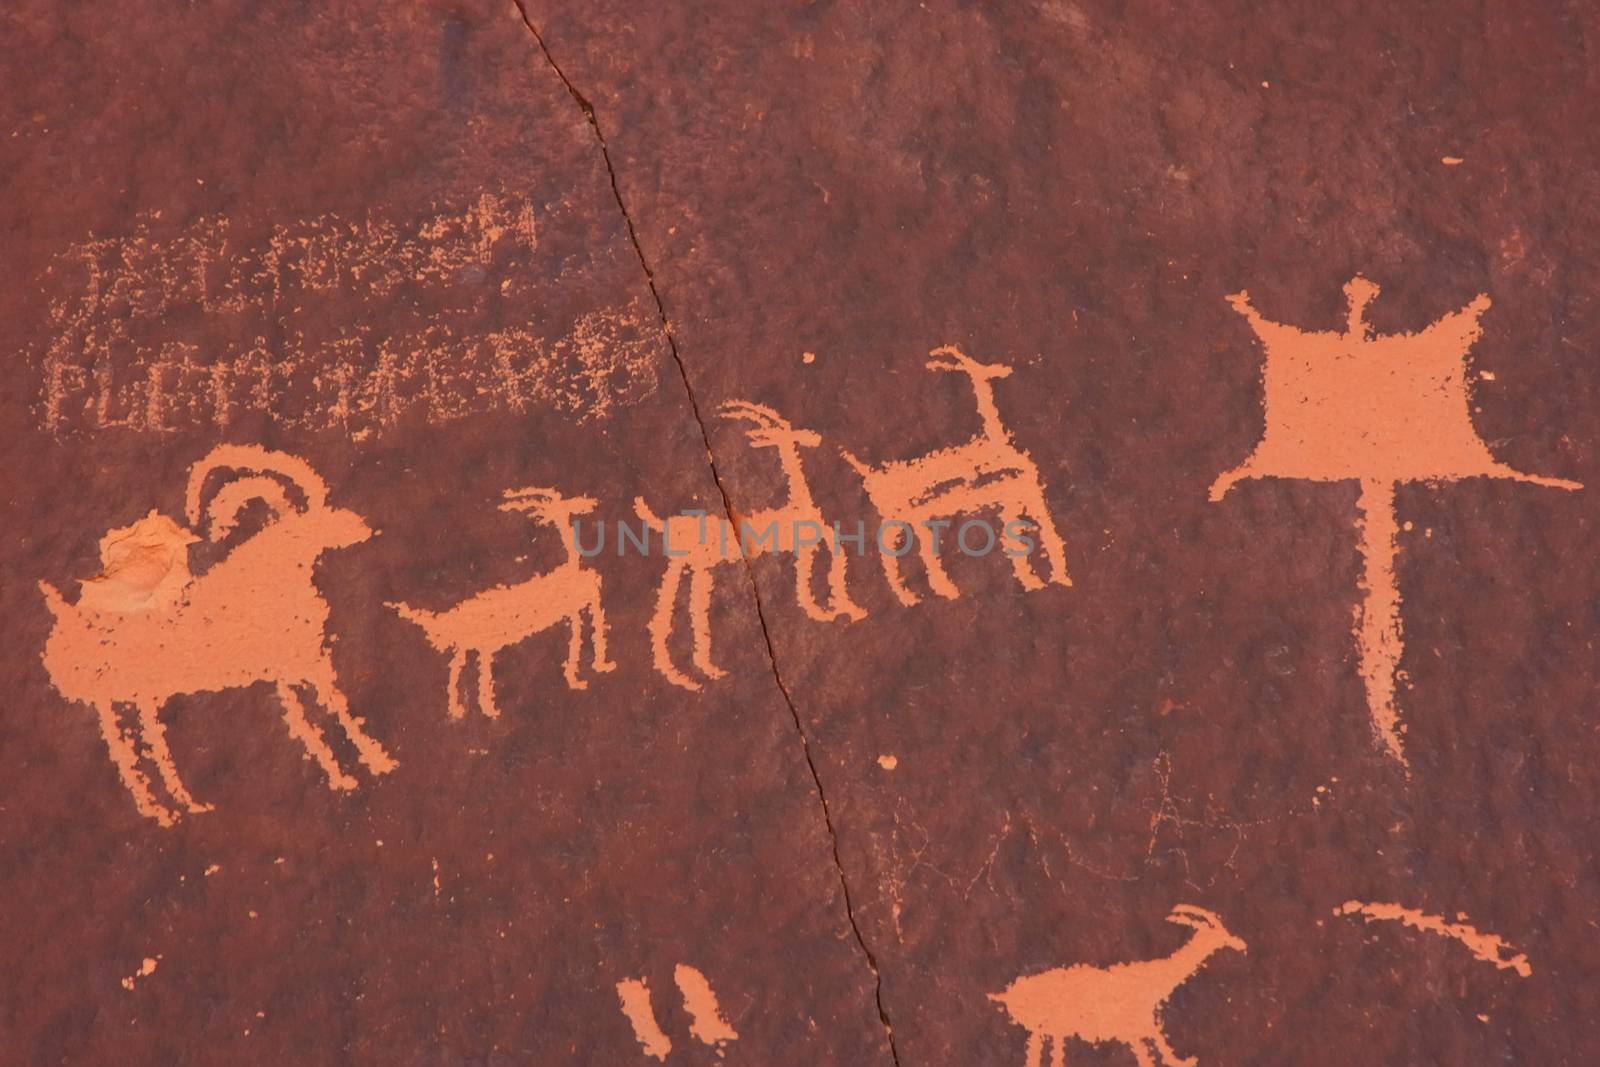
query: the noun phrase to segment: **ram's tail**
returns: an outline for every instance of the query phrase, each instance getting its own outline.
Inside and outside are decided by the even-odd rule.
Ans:
[[[72,610],[59,590],[49,583],[41,580],[38,584],[40,590],[44,597],[46,605],[52,616],[59,620]]]

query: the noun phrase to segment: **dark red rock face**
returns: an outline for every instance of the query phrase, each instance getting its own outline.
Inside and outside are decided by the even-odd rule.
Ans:
[[[1310,407],[1377,420],[1449,406],[1459,440],[1512,471],[1600,486],[1600,337],[1595,16],[1578,6],[969,4],[472,3],[11,5],[1,17],[0,320],[12,371],[0,379],[0,649],[0,1064],[1175,1064],[1585,1064],[1600,1059],[1596,511],[1594,491],[1365,460],[1361,439],[1211,493],[1253,453],[1259,469],[1306,443]],[[1021,564],[947,529],[936,569],[870,543],[880,521],[1027,517],[1039,542]],[[796,542],[795,518],[867,525],[840,571]],[[1315,333],[1370,377],[1284,378]],[[673,523],[675,555],[617,546],[642,511]],[[775,522],[782,536],[763,553],[708,548],[723,530]],[[1425,328],[1471,306],[1482,334],[1424,350]],[[1405,404],[1373,359],[1434,360]],[[572,558],[560,530],[575,517],[606,545]]]

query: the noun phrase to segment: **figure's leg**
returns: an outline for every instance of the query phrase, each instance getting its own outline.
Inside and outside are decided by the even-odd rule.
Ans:
[[[591,639],[593,654],[592,668],[598,672],[609,672],[615,669],[617,664],[608,658],[607,643],[608,639],[606,618],[603,610],[601,588],[597,579],[588,607],[592,633]]]
[[[829,621],[831,616],[823,610],[816,600],[813,585],[813,572],[817,546],[808,545],[796,550],[795,571],[795,587],[797,603],[809,618],[819,621]]]
[[[710,613],[713,585],[713,570],[709,566],[692,570],[690,584],[690,605],[693,641],[693,662],[708,678],[717,679],[725,676],[726,672],[714,663],[711,653]]]
[[[388,755],[381,745],[361,728],[365,720],[350,713],[346,699],[337,684],[330,661],[323,660],[321,677],[311,680],[319,701],[330,710],[357,751],[359,759],[372,773],[380,775],[395,769],[399,764]]]
[[[103,703],[98,702],[94,704],[104,742],[122,783],[131,796],[140,815],[154,819],[163,827],[169,827],[175,822],[176,814],[154,798],[148,779],[138,768],[138,756],[131,739],[121,729],[113,701],[108,700]]]
[[[1168,1067],[1196,1067],[1198,1061],[1197,1057],[1179,1057],[1170,1046],[1161,1030],[1157,1029],[1152,1036],[1152,1040],[1164,1064]]]
[[[1008,508],[1002,511],[1000,515],[1002,526],[1001,541],[1003,550],[1008,556],[1016,578],[1025,590],[1034,591],[1044,588],[1045,583],[1036,575],[1031,563],[1031,552],[1023,552],[1023,539],[1012,536],[1006,532],[1014,525],[1023,525],[1021,513]],[[1031,524],[1037,533],[1037,524]]]
[[[299,697],[288,683],[279,680],[277,684],[277,694],[283,707],[285,720],[291,735],[301,742],[309,754],[318,761],[329,781],[330,788],[341,790],[353,790],[357,784],[356,780],[342,771],[333,752],[319,731],[307,720],[304,707]]]
[[[1129,1042],[1138,1063],[1139,1067],[1157,1067],[1148,1047],[1149,1041],[1148,1037],[1141,1037]]]
[[[481,713],[490,718],[499,718],[500,712],[496,701],[493,674],[493,663],[496,650],[475,649],[477,667],[478,699]]]
[[[1043,1067],[1044,1035],[1039,1032],[1030,1032],[1027,1044],[1026,1067]]]
[[[1052,1052],[1051,1063],[1053,1067],[1065,1067],[1065,1043],[1061,1034],[1051,1036]]]
[[[847,553],[836,543],[830,551],[828,582],[830,594],[830,607],[833,618],[841,616],[854,620],[865,618],[866,612],[850,598],[848,587]]]
[[[141,738],[147,746],[165,787],[175,800],[191,813],[198,813],[212,810],[212,805],[196,803],[179,776],[165,736],[164,726],[159,719],[160,702],[148,698],[138,703]]]
[[[583,626],[581,609],[574,609],[568,617],[570,633],[567,656],[564,666],[564,675],[567,685],[572,689],[586,689],[588,684],[579,675],[579,669],[582,645]]]
[[[949,599],[959,598],[959,591],[943,567],[932,530],[927,530],[926,536],[919,533],[917,539],[920,554],[925,566],[930,586],[937,595]]]
[[[447,714],[452,719],[462,719],[467,711],[460,695],[461,678],[465,665],[467,654],[465,648],[452,648],[447,684]]]
[[[1055,526],[1044,497],[1042,486],[1035,484],[1032,495],[1025,509],[1028,514],[1035,518],[1035,523],[1045,555],[1050,565],[1050,582],[1064,586],[1072,586],[1067,560],[1066,548],[1062,538]]]
[[[668,646],[678,589],[684,568],[680,563],[669,563],[659,588],[656,608],[648,625],[651,642],[653,661],[658,671],[671,683],[690,690],[699,690],[700,684],[678,670],[672,663]]]
[[[919,603],[921,598],[907,586],[899,568],[899,554],[886,550],[890,548],[898,550],[903,544],[909,549],[908,539],[914,538],[914,534],[907,524],[896,523],[892,539],[888,545],[879,544],[879,553],[886,580],[896,598],[904,606],[913,606]]]

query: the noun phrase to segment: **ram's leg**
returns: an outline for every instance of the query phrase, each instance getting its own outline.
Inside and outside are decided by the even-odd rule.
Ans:
[[[1161,1030],[1157,1029],[1152,1036],[1152,1040],[1166,1067],[1196,1067],[1198,1061],[1197,1057],[1180,1057],[1170,1046]]]
[[[813,587],[813,573],[817,546],[807,545],[796,550],[795,571],[795,587],[797,603],[807,617],[817,621],[830,621],[831,616],[817,603]]]
[[[460,693],[461,682],[467,656],[467,650],[460,647],[451,649],[451,658],[448,669],[447,692],[447,715],[453,719],[463,719],[466,714],[466,708]]]
[[[657,670],[671,683],[690,690],[697,690],[702,687],[698,683],[678,670],[672,662],[668,645],[678,590],[684,567],[678,563],[669,563],[659,588],[656,608],[648,625],[651,642],[653,661]]]
[[[1031,562],[1031,550],[1023,552],[1023,540],[1008,533],[1013,526],[1032,525],[1037,532],[1037,524],[1024,523],[1021,512],[1008,509],[1001,512],[1000,519],[1002,524],[1001,539],[1002,549],[1008,556],[1016,578],[1025,590],[1034,591],[1044,588],[1045,583],[1038,576],[1034,570]]]
[[[936,535],[932,529],[927,529],[927,536],[919,534],[917,539],[920,554],[925,566],[930,587],[937,595],[949,599],[959,598],[960,593],[943,566],[938,548],[935,542]]]
[[[1050,582],[1063,586],[1072,586],[1064,541],[1056,528],[1044,496],[1042,487],[1036,484],[1024,510],[1034,518],[1044,552],[1050,566]]]
[[[285,720],[291,735],[301,742],[309,754],[319,763],[328,779],[331,789],[350,790],[356,788],[357,782],[342,771],[332,750],[315,726],[307,719],[304,706],[299,697],[288,683],[281,681],[277,683],[277,694],[283,707]]]
[[[1043,1054],[1045,1038],[1041,1032],[1030,1032],[1026,1050],[1026,1062],[1025,1067],[1043,1067]]]
[[[134,801],[137,811],[143,816],[154,819],[163,827],[172,826],[177,815],[155,799],[148,780],[138,767],[138,756],[132,740],[121,729],[113,701],[108,701],[95,703],[100,729],[112,761],[118,772],[121,781]]]
[[[567,618],[569,625],[569,637],[567,657],[564,666],[564,677],[569,689],[587,689],[587,682],[579,676],[581,657],[583,630],[583,618],[581,608],[575,608]]]
[[[907,586],[899,569],[899,559],[901,552],[890,552],[890,548],[899,550],[904,545],[904,550],[909,551],[914,534],[909,524],[896,521],[888,545],[882,542],[882,531],[880,527],[878,548],[886,581],[898,601],[905,606],[915,606],[922,599]],[[883,525],[888,526],[891,521],[886,519]]]
[[[311,681],[320,702],[327,706],[340,724],[346,736],[356,749],[360,760],[372,773],[381,775],[395,769],[399,764],[388,755],[382,746],[361,728],[365,720],[350,713],[347,702],[334,677],[331,662],[324,661],[322,676]]]
[[[168,792],[189,812],[196,813],[213,810],[211,805],[197,803],[181,780],[165,737],[165,729],[159,718],[160,701],[146,699],[138,703],[141,738],[147,747]]]
[[[593,655],[592,668],[598,672],[609,672],[615,669],[618,664],[608,658],[607,643],[608,639],[606,618],[603,610],[601,586],[597,580],[587,608],[592,628],[591,640]]]
[[[1051,1061],[1052,1067],[1065,1067],[1065,1042],[1062,1036],[1058,1034],[1051,1037],[1052,1054]]]
[[[496,699],[493,675],[493,663],[496,652],[479,648],[476,652],[478,692],[478,702],[482,713],[489,718],[499,718],[500,712]]]
[[[829,571],[828,578],[830,598],[830,610],[834,617],[843,616],[853,620],[865,617],[866,612],[849,597],[847,555],[837,538],[829,553]]]
[[[1157,1067],[1148,1047],[1150,1039],[1146,1037],[1141,1037],[1131,1041],[1131,1046],[1140,1067]]]
[[[711,567],[698,567],[691,572],[690,587],[690,604],[693,645],[693,662],[708,678],[717,679],[725,676],[726,672],[714,663],[711,653],[710,613],[713,585],[713,571]]]

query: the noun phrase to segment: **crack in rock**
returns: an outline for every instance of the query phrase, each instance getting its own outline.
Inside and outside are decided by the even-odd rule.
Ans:
[[[533,37],[543,57],[583,113],[591,129],[607,170],[612,192],[659,315],[661,325],[701,437],[708,465],[730,525],[738,526],[731,500],[714,457],[710,436],[651,269],[621,191],[608,147],[594,108],[562,70],[530,16],[524,0],[513,0],[524,25]],[[900,1063],[891,1022],[884,1003],[882,974],[856,919],[852,897],[840,851],[839,839],[805,726],[791,693],[782,676],[752,563],[746,555],[742,557],[773,679],[790,713],[820,805],[851,930],[873,976],[877,1013],[884,1028],[893,1063],[898,1067]]]

